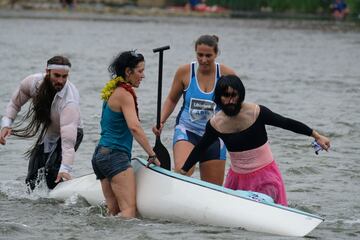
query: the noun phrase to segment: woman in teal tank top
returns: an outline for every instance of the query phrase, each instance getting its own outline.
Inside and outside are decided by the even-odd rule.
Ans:
[[[136,94],[133,88],[138,88],[141,82],[144,77],[145,63],[143,55],[132,51],[125,51],[115,58],[108,69],[113,78],[109,81],[103,89],[101,95],[103,102],[101,121],[101,137],[93,155],[92,162],[93,169],[98,179],[100,179],[103,192],[110,215],[120,215],[125,218],[132,218],[136,217],[136,189],[135,176],[131,164],[131,156],[133,137],[137,141],[149,156],[148,161],[155,162],[158,166],[160,164],[141,126],[139,119]]]

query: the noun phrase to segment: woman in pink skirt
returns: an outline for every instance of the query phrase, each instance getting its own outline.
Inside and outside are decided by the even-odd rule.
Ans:
[[[198,145],[194,148],[179,173],[185,174],[201,158],[201,154],[219,137],[223,140],[229,152],[231,161],[231,165],[225,181],[225,187],[237,190],[242,190],[253,191],[263,193],[268,195],[274,199],[275,203],[287,206],[286,192],[281,174],[273,157],[269,144],[265,125],[275,126],[301,134],[313,137],[316,141],[324,150],[328,150],[330,146],[330,140],[301,122],[285,117],[273,112],[264,106],[253,103],[248,103],[244,102],[245,94],[245,89],[239,77],[232,75],[227,75],[220,78],[216,86],[215,91],[214,101],[221,109],[207,124],[205,133]]]

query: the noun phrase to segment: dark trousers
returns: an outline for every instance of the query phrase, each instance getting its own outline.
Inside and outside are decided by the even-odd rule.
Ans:
[[[40,144],[36,146],[29,159],[28,172],[25,182],[30,188],[32,190],[39,184],[40,180],[38,174],[39,170],[44,169],[45,173],[46,182],[49,189],[53,189],[57,184],[55,182],[59,170],[61,165],[62,157],[61,139],[59,139],[56,144],[56,149],[49,153],[44,153],[44,144]],[[83,138],[83,129],[78,128],[77,133],[77,137],[75,147],[76,152]]]

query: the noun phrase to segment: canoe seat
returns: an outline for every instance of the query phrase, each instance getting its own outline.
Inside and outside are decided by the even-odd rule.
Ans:
[[[235,191],[234,191],[236,195],[247,198],[249,198],[258,202],[271,203],[269,204],[274,203],[274,200],[269,196],[265,194],[257,192],[249,191],[237,190]]]

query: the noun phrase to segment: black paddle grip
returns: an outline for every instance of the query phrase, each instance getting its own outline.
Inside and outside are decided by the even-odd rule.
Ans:
[[[153,51],[154,53],[159,52],[160,52],[170,49],[170,46],[168,45],[166,46],[165,46],[153,49]]]

